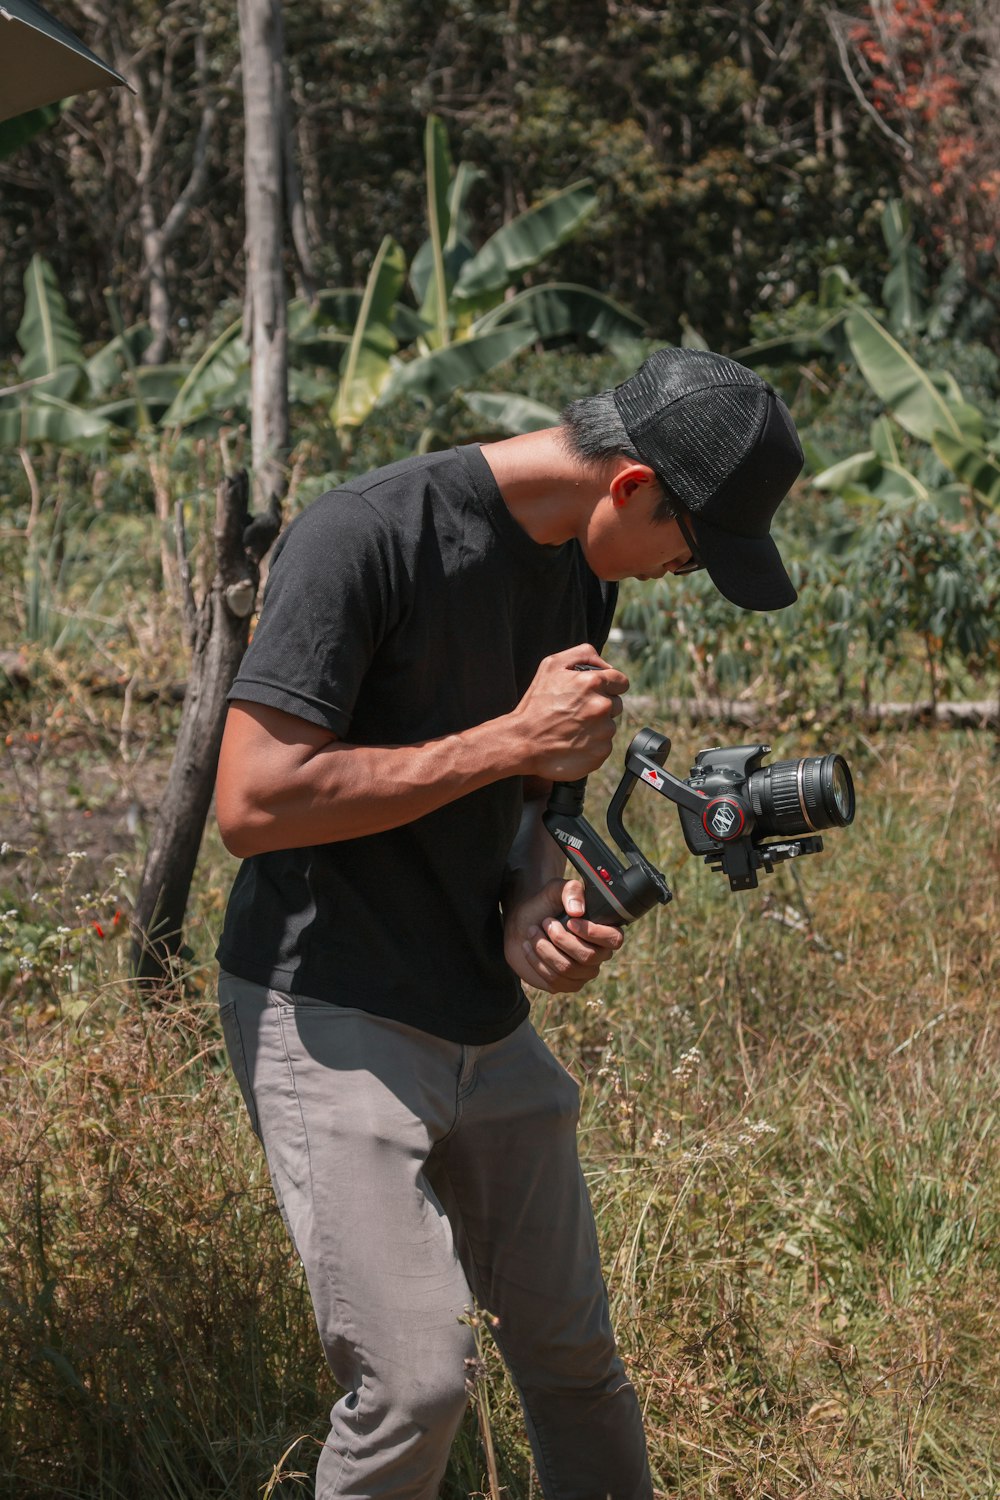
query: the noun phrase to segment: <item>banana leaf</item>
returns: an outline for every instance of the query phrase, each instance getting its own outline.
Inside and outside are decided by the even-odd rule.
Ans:
[[[886,205],[881,222],[882,232],[890,254],[891,268],[883,284],[883,294],[892,332],[899,335],[918,331],[925,326],[927,315],[927,280],[921,255],[913,241],[908,207],[899,200],[890,200]]]
[[[454,288],[456,299],[476,299],[487,293],[501,291],[513,282],[520,273],[537,264],[572,236],[598,206],[597,194],[585,179],[561,191],[499,229],[463,267]]]
[[[20,406],[0,410],[0,448],[13,448],[50,441],[62,447],[89,447],[107,440],[112,426],[104,417],[48,395],[43,394]]]
[[[584,286],[568,283],[550,283],[524,290],[485,314],[472,325],[472,333],[482,333],[509,323],[531,320],[542,340],[572,335],[589,338],[602,346],[640,337],[644,330],[644,323],[606,296]]]
[[[464,404],[492,428],[502,432],[514,435],[550,428],[559,424],[560,415],[556,410],[541,403],[516,394],[479,392],[465,392],[462,397]]]
[[[348,334],[332,329],[317,329],[311,337],[301,336],[289,342],[289,361],[295,368],[304,363],[339,371],[351,341]]]
[[[961,440],[962,430],[952,401],[946,398],[934,380],[866,308],[855,306],[848,312],[846,321],[847,335],[852,351],[864,377],[874,392],[907,431],[926,442],[931,442],[937,432],[944,431]]]
[[[37,253],[31,259],[24,277],[25,297],[25,311],[17,333],[18,342],[24,354],[20,367],[20,376],[24,380],[51,373],[63,366],[82,363],[82,348],[80,336],[68,314],[65,301],[60,292],[52,266]]]
[[[74,363],[57,368],[47,375],[34,377],[17,383],[0,391],[0,408],[19,406],[44,394],[66,402],[81,393],[86,385],[85,373],[80,365]]]
[[[242,318],[235,321],[207,348],[186,377],[167,411],[161,419],[161,426],[181,426],[197,420],[212,410],[218,398],[230,390],[242,372],[249,372],[250,353],[242,338]]]
[[[396,366],[377,403],[382,408],[403,394],[428,402],[433,408],[441,405],[454,391],[475,381],[483,374],[522,350],[536,339],[537,334],[533,324],[518,324],[507,326],[458,342]]]
[[[341,433],[361,425],[377,401],[391,374],[390,358],[398,346],[391,328],[391,315],[405,282],[406,266],[403,251],[393,238],[387,235],[383,239],[368,278],[331,414],[336,429]]]
[[[308,340],[319,332],[326,333],[337,331],[348,334],[348,341],[356,325],[364,297],[364,291],[354,288],[332,288],[319,291],[311,303],[308,299],[296,299],[288,304],[289,336],[290,345],[302,339]],[[391,311],[390,326],[394,335],[400,343],[408,343],[423,335],[426,331],[417,311],[397,301]]]
[[[188,373],[187,367],[178,364],[155,366],[138,366],[133,373],[138,393],[104,403],[92,409],[95,414],[105,418],[116,426],[133,431],[159,420],[171,405]]]
[[[737,350],[731,357],[751,368],[805,363],[824,355],[833,354],[836,349],[834,334],[845,321],[845,309],[839,308],[815,328],[803,330],[794,334],[776,336]]]
[[[1000,504],[1000,460],[984,447],[974,447],[965,441],[944,433],[937,433],[933,442],[934,450],[943,463],[988,506],[996,510]]]
[[[890,461],[882,463],[882,472],[878,483],[874,487],[875,493],[886,500],[917,501],[928,501],[931,497],[931,492],[913,472],[900,463]]]
[[[825,491],[842,492],[847,485],[861,484],[865,486],[873,485],[877,481],[882,469],[880,459],[874,451],[868,450],[855,454],[828,467],[814,477],[811,482],[815,488]]]
[[[114,338],[86,360],[85,366],[92,394],[96,397],[106,394],[119,384],[127,373],[137,367],[144,351],[152,341],[153,335],[148,323],[139,323],[129,328]]]
[[[885,462],[900,462],[900,454],[896,428],[891,420],[883,415],[873,421],[870,431],[871,446],[877,456]]]

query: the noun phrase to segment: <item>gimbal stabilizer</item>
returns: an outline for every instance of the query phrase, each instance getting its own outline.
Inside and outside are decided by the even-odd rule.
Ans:
[[[627,750],[624,774],[607,810],[607,829],[626,858],[622,861],[582,815],[587,779],[555,784],[542,820],[552,836],[559,842],[584,885],[588,918],[620,927],[634,921],[655,906],[673,899],[664,877],[641,852],[624,827],[622,814],[639,780],[676,804],[688,849],[727,876],[732,891],[756,888],[759,868],[769,873],[778,862],[823,850],[823,839],[814,836],[783,838],[781,842],[763,843],[768,835],[802,834],[852,822],[855,810],[855,795],[849,768],[841,756],[833,754],[761,766],[771,747],[761,744],[699,751],[689,781],[679,779],[664,768],[671,746],[670,738],[646,727],[636,734]]]

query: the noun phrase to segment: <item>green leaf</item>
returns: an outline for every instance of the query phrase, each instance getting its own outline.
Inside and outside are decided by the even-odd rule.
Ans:
[[[46,442],[51,442],[63,447],[89,447],[108,438],[111,430],[109,421],[97,413],[90,412],[54,397],[42,394],[21,406],[0,410],[0,448],[12,448]]]
[[[361,425],[377,401],[391,373],[390,358],[398,346],[390,325],[393,308],[405,282],[406,266],[403,251],[394,239],[387,235],[383,239],[369,274],[331,415],[336,428],[341,433]]]
[[[421,245],[412,259],[409,269],[409,281],[415,297],[421,305],[420,313],[413,312],[412,317],[419,322],[418,336],[426,336],[430,323],[430,300],[433,296],[434,263],[432,242],[428,238]],[[443,258],[446,287],[450,293],[464,265],[474,255],[473,247],[467,240],[444,246]]]
[[[213,409],[218,397],[231,388],[241,374],[249,371],[250,353],[242,338],[242,317],[233,323],[207,348],[186,377],[169,408],[160,421],[161,426],[185,425],[200,418]]]
[[[573,235],[597,207],[598,196],[586,180],[560,191],[498,230],[463,267],[454,289],[455,298],[476,298],[485,293],[501,290],[512,283],[521,272],[537,264]]]
[[[332,288],[319,291],[316,295],[314,308],[302,298],[289,304],[290,338],[311,337],[309,329],[315,327],[326,329],[332,327],[352,334],[357,323],[364,297],[364,291],[354,288]],[[401,343],[411,342],[425,333],[425,328],[416,310],[396,301],[391,310],[390,325],[395,336]]]
[[[351,342],[349,334],[330,329],[317,331],[312,338],[300,337],[290,344],[290,363],[294,367],[309,364],[339,371],[343,363],[345,354]]]
[[[961,438],[961,428],[951,404],[940,391],[932,378],[866,308],[854,306],[848,313],[846,324],[849,343],[863,375],[871,388],[907,431],[929,443],[937,431],[947,431],[957,438]]]
[[[448,199],[449,229],[445,241],[445,251],[453,249],[464,241],[468,243],[471,231],[471,216],[467,206],[467,200],[473,187],[486,176],[485,172],[461,161],[452,181]]]
[[[117,426],[134,431],[147,425],[150,420],[156,421],[169,408],[188,373],[188,367],[177,364],[156,366],[138,366],[133,374],[138,393],[92,408],[94,414],[105,418]]]
[[[48,375],[35,377],[5,388],[0,395],[0,407],[21,405],[42,395],[51,396],[66,401],[81,393],[86,384],[86,375],[81,366],[75,363],[60,367]]]
[[[817,304],[820,310],[829,312],[846,309],[847,304],[856,296],[856,289],[848,272],[843,266],[835,265],[824,268],[820,276]]]
[[[65,301],[58,288],[55,273],[51,265],[37,253],[32,257],[24,277],[26,301],[24,314],[16,337],[24,354],[19,371],[22,381],[50,373],[65,365],[82,363],[81,339],[68,314]]]
[[[532,321],[541,340],[575,335],[588,338],[603,345],[639,337],[645,328],[642,322],[605,295],[584,286],[568,283],[550,283],[522,291],[478,319],[472,326],[473,335],[513,322]]]
[[[36,135],[49,128],[59,119],[62,112],[62,103],[53,103],[21,114],[0,123],[0,161],[11,156]]]
[[[884,282],[883,291],[891,329],[897,336],[919,331],[926,324],[926,296],[927,280],[921,255],[913,240],[908,207],[899,200],[888,200],[882,216],[882,229],[891,260],[891,268]]]
[[[1000,460],[983,447],[974,447],[962,439],[956,439],[952,434],[938,433],[933,440],[933,446],[937,455],[948,468],[981,499],[994,509],[1000,506]]]
[[[914,473],[899,462],[885,462],[882,466],[882,474],[879,482],[875,487],[875,493],[887,499],[926,501],[930,499],[930,492]]]
[[[541,403],[520,395],[505,393],[465,392],[462,397],[464,404],[478,416],[484,419],[491,428],[514,435],[550,428],[559,425],[560,415],[556,410]]]
[[[867,486],[874,484],[881,473],[882,465],[879,458],[873,450],[867,450],[853,455],[834,464],[815,476],[812,481],[814,487],[821,490],[840,492],[848,485],[861,484]]]
[[[839,309],[814,329],[805,329],[794,334],[774,336],[736,351],[731,357],[751,368],[805,363],[836,350],[832,334],[844,323],[845,309]]]
[[[870,439],[872,447],[879,458],[887,462],[899,462],[900,454],[895,425],[888,417],[882,415],[873,421],[870,431]]]
[[[503,327],[453,344],[397,366],[379,398],[378,405],[384,407],[403,394],[420,399],[435,407],[439,406],[458,388],[469,384],[534,341],[537,335],[533,324],[518,324]]]
[[[92,392],[95,396],[102,396],[120,383],[125,374],[137,366],[145,350],[153,340],[152,331],[147,323],[139,323],[129,328],[106,344],[86,361],[85,365]]]

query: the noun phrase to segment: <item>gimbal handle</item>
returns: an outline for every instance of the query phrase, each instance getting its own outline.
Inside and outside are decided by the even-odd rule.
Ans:
[[[646,859],[624,827],[623,812],[637,784],[641,780],[680,805],[699,812],[704,799],[663,768],[672,744],[668,737],[646,727],[635,735],[627,751],[625,772],[608,808],[607,828],[625,856],[624,863],[582,815],[587,779],[555,784],[542,820],[549,832],[558,841],[584,885],[587,918],[618,927],[631,923],[657,904],[666,904],[673,898],[662,873]]]

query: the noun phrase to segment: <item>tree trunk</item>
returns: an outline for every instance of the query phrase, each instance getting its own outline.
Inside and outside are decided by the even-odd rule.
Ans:
[[[252,522],[248,514],[248,482],[245,470],[223,479],[218,488],[214,533],[216,556],[215,576],[205,597],[196,605],[187,576],[186,558],[180,559],[185,584],[192,660],[175,752],[148,853],[132,921],[134,974],[147,991],[169,981],[180,946],[190,885],[213,792],[226,708],[226,697],[247,645],[249,622],[259,582],[259,564],[277,529],[269,535],[260,518]],[[179,547],[183,548],[183,522],[178,506]]]
[[[260,577],[260,561],[281,528],[281,502],[286,489],[289,439],[286,302],[283,269],[285,110],[282,10],[280,0],[238,0],[244,98],[247,289],[244,333],[251,352],[251,423],[255,497],[261,514],[249,518],[247,475],[242,471],[219,485],[216,521],[216,574],[207,595],[196,605],[188,574],[181,505],[177,509],[178,554],[192,664],[173,761],[148,855],[133,919],[133,958],[136,977],[147,991],[168,982],[179,951],[187,898],[213,791],[226,713],[226,697],[245,649]]]
[[[277,514],[287,485],[286,463],[289,437],[287,357],[287,316],[283,268],[285,91],[283,53],[283,20],[280,0],[238,0],[245,119],[245,182],[247,289],[244,336],[251,350],[251,419],[254,490],[257,507]]]

